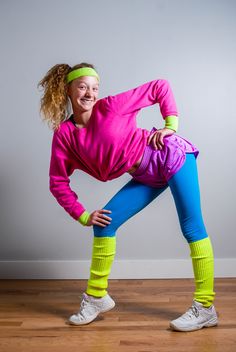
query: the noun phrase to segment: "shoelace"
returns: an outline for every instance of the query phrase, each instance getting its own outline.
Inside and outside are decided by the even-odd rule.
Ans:
[[[87,313],[90,312],[91,312],[91,308],[93,312],[94,308],[95,310],[97,309],[95,305],[94,304],[93,309],[91,303],[85,296],[82,300],[81,304],[80,309],[77,314],[78,315],[80,315],[85,318],[87,314],[85,313],[87,308],[88,308]]]
[[[86,307],[86,306],[89,302],[84,298],[83,298],[81,303],[79,311],[76,312],[77,315],[82,315],[84,318],[84,316],[83,312]]]
[[[199,316],[199,311],[196,306],[191,306],[187,312],[190,318],[191,317],[192,317],[193,314],[197,319]]]

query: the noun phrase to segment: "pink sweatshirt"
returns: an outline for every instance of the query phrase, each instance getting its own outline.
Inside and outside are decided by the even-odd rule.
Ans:
[[[78,196],[70,187],[70,180],[69,178],[76,169],[82,170],[92,176],[101,181],[111,180],[120,176],[129,170],[142,156],[145,148],[150,131],[143,129],[137,127],[136,117],[140,109],[158,103],[164,120],[169,115],[178,115],[174,97],[168,81],[159,79],[144,84],[128,91],[112,96],[108,96],[98,100],[94,106],[89,122],[84,128],[77,128],[72,121],[71,118],[61,123],[59,130],[54,132],[52,142],[50,168],[49,172],[50,182],[50,190],[62,207],[76,220],[77,220],[86,209],[78,200]]]

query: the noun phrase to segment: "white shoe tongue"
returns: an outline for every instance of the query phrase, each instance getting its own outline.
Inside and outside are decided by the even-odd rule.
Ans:
[[[203,306],[200,302],[194,301],[193,302],[193,306],[197,307],[198,308],[202,308]]]

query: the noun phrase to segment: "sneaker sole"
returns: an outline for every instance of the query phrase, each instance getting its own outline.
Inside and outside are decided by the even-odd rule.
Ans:
[[[112,305],[105,309],[100,311],[95,315],[94,315],[89,319],[85,321],[80,321],[78,322],[68,319],[69,324],[74,325],[86,325],[90,323],[95,320],[100,313],[104,313],[109,311],[115,307],[115,301]]]
[[[218,319],[216,318],[214,318],[205,323],[198,325],[194,327],[188,327],[184,328],[175,326],[173,323],[170,323],[170,328],[173,330],[177,331],[181,331],[185,332],[199,330],[205,327],[213,327],[218,325]]]
[[[84,321],[80,321],[78,322],[68,319],[69,324],[78,326],[81,325],[86,325],[90,323],[94,320],[95,320],[98,315],[100,314],[98,312],[98,314],[94,316],[88,320]]]

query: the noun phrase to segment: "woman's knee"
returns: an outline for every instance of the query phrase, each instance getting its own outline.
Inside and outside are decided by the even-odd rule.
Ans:
[[[198,241],[208,237],[208,235],[205,226],[203,222],[199,223],[199,222],[194,224],[193,222],[189,223],[185,223],[184,225],[181,225],[181,227],[183,235],[187,241],[189,243]]]
[[[110,224],[105,227],[103,227],[96,225],[93,226],[93,232],[95,237],[114,237],[116,234],[116,228]]]

